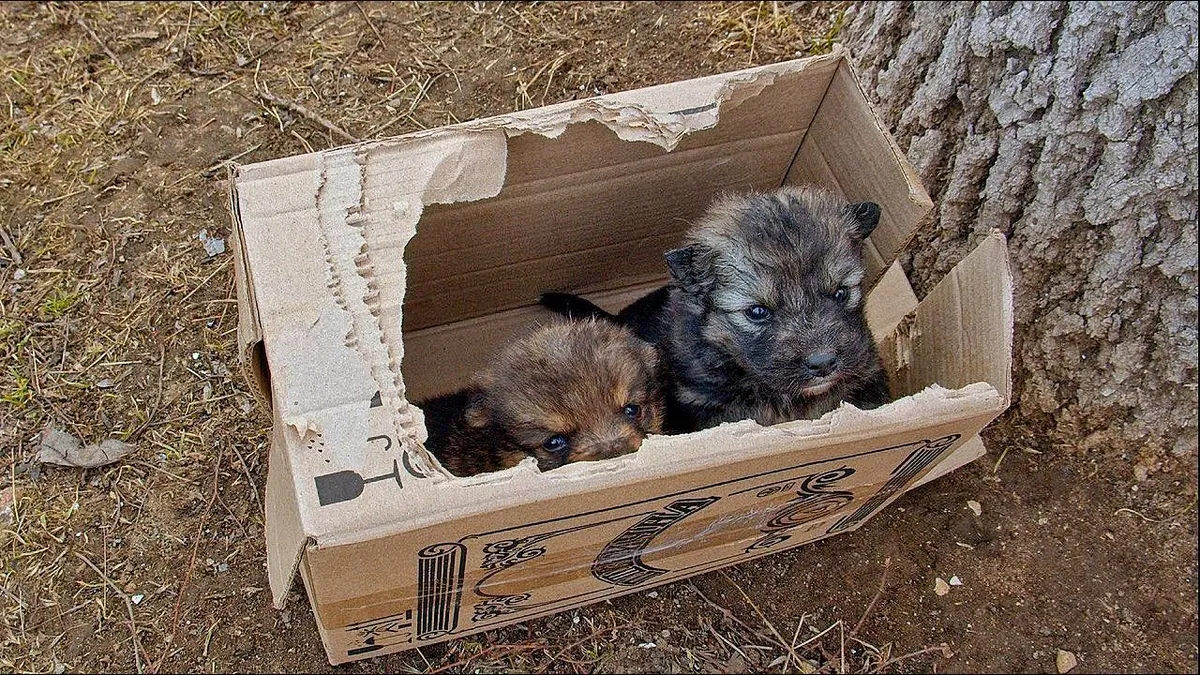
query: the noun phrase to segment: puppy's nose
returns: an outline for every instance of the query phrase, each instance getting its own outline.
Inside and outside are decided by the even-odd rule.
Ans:
[[[837,365],[837,357],[835,353],[827,351],[812,354],[807,357],[805,362],[808,368],[814,372],[818,376],[825,376],[834,371]]]

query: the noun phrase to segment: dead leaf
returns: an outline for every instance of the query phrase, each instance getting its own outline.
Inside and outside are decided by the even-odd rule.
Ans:
[[[935,593],[939,596],[944,596],[950,592],[950,587],[944,580],[939,577],[935,578]]]
[[[43,430],[38,460],[39,462],[81,468],[94,468],[113,463],[133,451],[133,446],[116,439],[107,439],[98,445],[83,445],[79,440],[69,433],[48,427]]]
[[[1072,652],[1059,649],[1056,655],[1056,664],[1057,672],[1061,674],[1067,673],[1073,669],[1079,664],[1076,655]]]

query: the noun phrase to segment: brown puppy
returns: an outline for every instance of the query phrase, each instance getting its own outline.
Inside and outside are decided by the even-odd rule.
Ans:
[[[657,374],[657,356],[654,347],[636,338],[630,330],[610,322],[590,319],[550,324],[506,345],[490,367],[477,374],[467,389],[418,404],[425,412],[429,436],[425,446],[451,473],[461,477],[511,468],[530,455],[535,458],[544,472],[571,462],[604,459],[636,451],[647,434],[661,432],[664,413],[664,398]]]
[[[544,293],[541,303],[558,312],[572,317],[602,317],[633,328],[639,337],[657,345],[669,370],[668,430],[681,433],[751,417],[765,426],[796,419],[816,418],[848,401],[861,408],[874,408],[889,401],[887,380],[863,315],[863,242],[878,224],[881,208],[872,202],[849,204],[826,191],[811,187],[787,187],[769,192],[727,196],[717,200],[688,232],[683,247],[666,253],[672,284],[645,296],[614,317],[584,299],[564,293]]]

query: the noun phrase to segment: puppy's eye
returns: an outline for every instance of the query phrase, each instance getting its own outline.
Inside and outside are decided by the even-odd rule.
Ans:
[[[565,453],[569,444],[567,437],[562,434],[556,434],[547,438],[542,444],[544,449],[557,454]]]
[[[757,305],[744,310],[744,314],[746,318],[755,323],[763,323],[767,321],[771,318],[772,314],[771,310],[763,306]]]
[[[622,410],[623,414],[631,421],[636,421],[640,413],[641,409],[639,405],[630,403],[625,405]]]
[[[834,299],[838,304],[845,305],[849,298],[850,294],[849,287],[843,286],[837,289],[834,294]]]

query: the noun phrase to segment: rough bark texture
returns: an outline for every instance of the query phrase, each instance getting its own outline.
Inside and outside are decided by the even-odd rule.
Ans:
[[[1197,6],[1189,2],[1092,3],[1034,2],[916,3],[861,3],[852,9],[844,36],[864,86],[923,179],[937,206],[933,220],[908,247],[902,260],[922,296],[993,227],[1008,234],[1016,281],[1016,414],[1094,446],[1129,453],[1139,479],[1168,463],[1193,465],[1197,443]]]

